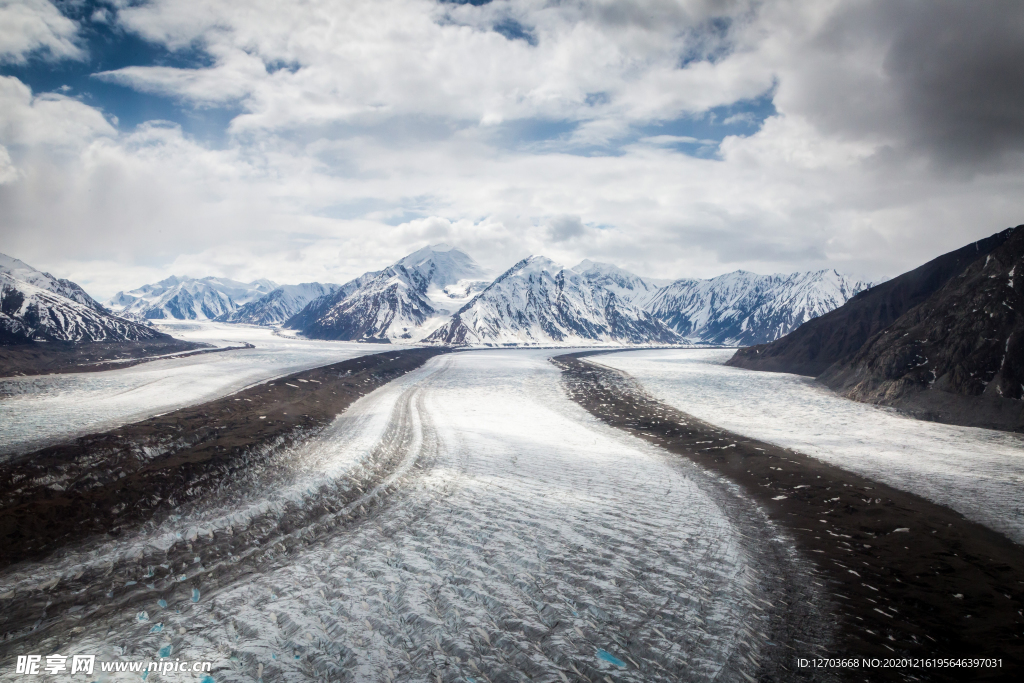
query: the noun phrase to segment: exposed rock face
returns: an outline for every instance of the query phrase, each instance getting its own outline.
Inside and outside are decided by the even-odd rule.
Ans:
[[[145,325],[111,314],[76,284],[68,280],[55,278],[32,267],[19,260],[0,254],[0,344],[7,345],[40,342],[116,342],[149,340],[168,337]]]
[[[735,367],[818,376],[834,363],[851,359],[871,337],[894,323],[901,315],[923,302],[974,261],[990,253],[1005,242],[1016,229],[1010,229],[939,257],[911,271],[862,292],[837,309],[805,323],[789,334],[771,343],[740,349],[727,364]]]
[[[856,400],[895,406],[921,416],[951,422],[1024,431],[1024,279],[1024,228],[1017,228],[1000,246],[973,262],[922,303],[902,315],[893,324],[870,338],[851,358],[833,364],[818,378],[828,386]]]
[[[577,342],[582,343],[675,343],[680,339],[654,317],[608,290],[592,283],[578,272],[565,268],[542,256],[533,256],[519,262],[460,310],[444,325],[428,337],[426,341],[455,345],[475,344],[512,345]]]

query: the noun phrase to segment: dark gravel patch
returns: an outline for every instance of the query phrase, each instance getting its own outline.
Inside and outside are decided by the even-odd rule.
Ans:
[[[127,367],[163,357],[181,357],[207,353],[223,352],[252,346],[247,344],[243,347],[215,348],[207,344],[187,341],[166,337],[158,340],[114,342],[67,343],[59,342],[33,343],[9,346],[0,346],[0,377],[89,372],[95,372]]]

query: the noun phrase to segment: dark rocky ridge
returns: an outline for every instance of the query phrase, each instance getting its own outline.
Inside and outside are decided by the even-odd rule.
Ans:
[[[910,309],[922,303],[973,262],[987,255],[1004,243],[1017,228],[1011,228],[937,258],[913,270],[858,294],[840,308],[805,323],[786,336],[773,342],[739,349],[726,365],[756,370],[793,373],[817,377],[833,364],[850,360],[871,337],[889,326]]]
[[[1016,229],[1001,245],[970,264],[924,302],[905,313],[890,326],[871,337],[851,358],[835,363],[817,378],[833,389],[856,400],[893,406],[920,417],[952,423],[1024,432],[1024,281],[1024,229]]]

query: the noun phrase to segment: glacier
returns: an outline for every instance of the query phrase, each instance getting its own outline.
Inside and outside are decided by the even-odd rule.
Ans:
[[[44,589],[50,609],[15,635],[20,648],[66,654],[91,653],[106,661],[173,658],[214,662],[215,681],[328,679],[393,681],[591,678],[627,681],[744,680],[757,672],[768,651],[794,627],[808,653],[825,653],[830,639],[826,599],[812,567],[790,550],[790,541],[733,487],[687,462],[601,423],[565,397],[549,350],[460,352],[441,356],[357,401],[326,430],[286,455],[287,467],[255,486],[226,484],[219,499],[184,506],[175,514],[142,529],[0,572],[0,595],[20,606]],[[399,464],[385,479],[362,489],[361,472],[380,458],[398,457]],[[330,490],[357,486],[364,494],[342,510],[329,505]],[[795,603],[789,625],[778,622],[765,607],[781,595]]]

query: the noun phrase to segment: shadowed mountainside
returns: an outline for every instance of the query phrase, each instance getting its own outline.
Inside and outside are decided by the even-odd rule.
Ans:
[[[833,364],[818,379],[833,389],[855,400],[890,405],[918,416],[939,421],[1015,431],[1024,431],[1024,315],[1024,230],[1016,230],[1002,245],[975,261],[924,302],[904,314],[894,324],[871,337],[851,359]]]
[[[862,292],[837,309],[807,322],[786,336],[770,343],[740,349],[726,365],[748,369],[818,376],[834,363],[846,361],[853,357],[872,336],[888,327],[910,309],[922,303],[970,264],[1002,245],[1017,228],[1011,228],[939,257],[911,271]]]

